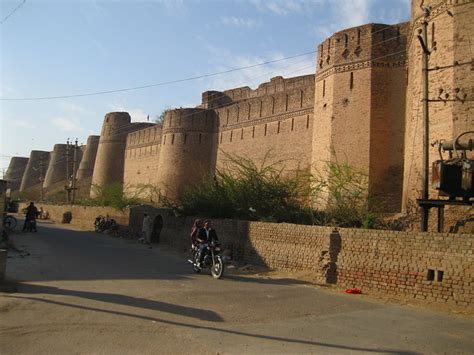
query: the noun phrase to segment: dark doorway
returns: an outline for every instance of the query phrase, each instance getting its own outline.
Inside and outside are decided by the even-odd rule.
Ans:
[[[163,219],[161,215],[158,215],[154,218],[153,223],[153,227],[151,237],[151,242],[154,243],[159,243],[161,231],[163,227]]]

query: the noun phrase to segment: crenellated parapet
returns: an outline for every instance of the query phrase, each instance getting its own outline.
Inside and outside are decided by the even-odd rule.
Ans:
[[[219,132],[226,131],[230,129],[236,129],[274,122],[296,116],[304,115],[313,113],[314,97],[314,75],[307,75],[299,77],[284,79],[281,77],[273,78],[271,89],[258,96],[239,101],[221,108],[215,109],[218,118]],[[265,87],[263,83],[256,91]]]
[[[347,72],[374,67],[382,67],[387,68],[405,66],[406,58],[406,51],[407,33],[409,29],[409,22],[394,25],[378,24],[369,24],[351,28],[340,31],[328,38],[318,46],[316,74],[316,82],[336,73]]]

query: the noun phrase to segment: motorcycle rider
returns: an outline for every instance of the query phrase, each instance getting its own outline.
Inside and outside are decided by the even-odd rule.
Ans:
[[[25,215],[25,220],[22,231],[28,231],[37,232],[36,225],[36,219],[39,213],[35,205],[34,207],[34,202],[30,202],[29,206],[26,208]]]
[[[198,257],[198,262],[197,266],[201,268],[202,261],[209,244],[213,242],[217,242],[218,240],[217,234],[214,228],[212,228],[212,221],[208,219],[204,221],[204,227],[199,229],[196,239],[199,244]]]

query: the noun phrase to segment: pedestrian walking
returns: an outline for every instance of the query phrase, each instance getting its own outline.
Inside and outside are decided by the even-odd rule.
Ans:
[[[149,244],[151,243],[152,223],[150,216],[146,213],[144,213],[144,215],[142,225],[142,238],[144,243]]]

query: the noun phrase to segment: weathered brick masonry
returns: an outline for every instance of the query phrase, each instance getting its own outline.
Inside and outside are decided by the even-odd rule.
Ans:
[[[343,287],[356,287],[368,291],[377,291],[401,296],[464,306],[472,306],[474,298],[474,256],[473,252],[474,234],[423,233],[351,229],[341,228],[335,231],[330,227],[309,226],[228,220],[215,220],[214,224],[223,246],[231,251],[234,259],[283,271],[307,271],[314,272],[314,278],[323,283],[335,283]],[[160,237],[160,242],[172,246],[175,250],[184,251],[189,248],[189,234],[194,218],[175,217],[169,210],[161,210],[144,207],[131,209],[130,218],[130,226],[132,230],[140,230],[143,213],[148,212],[153,218],[159,215],[163,218],[163,227]]]

